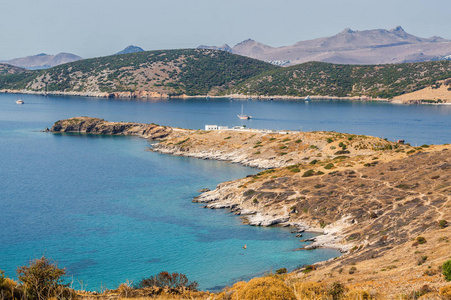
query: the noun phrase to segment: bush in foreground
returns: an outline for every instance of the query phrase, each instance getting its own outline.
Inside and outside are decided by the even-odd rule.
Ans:
[[[0,299],[6,299],[4,300],[14,299],[18,299],[22,298],[20,294],[20,292],[17,288],[17,283],[15,282],[11,279],[7,277],[5,277],[4,271],[0,270]]]
[[[248,282],[241,281],[235,284],[231,287],[225,291],[219,294],[217,299],[229,299],[252,300],[258,299],[273,300],[295,300],[296,298],[294,292],[286,285],[282,279],[276,277],[269,276],[265,277],[261,277],[252,279]]]
[[[152,277],[142,279],[135,288],[158,287],[162,287],[160,288],[166,287],[178,289],[184,287],[193,290],[197,290],[198,283],[194,281],[189,281],[186,275],[178,273],[171,273],[164,271],[156,275],[150,276]]]
[[[19,280],[22,283],[21,287],[26,298],[42,300],[52,298],[52,297],[59,298],[63,297],[67,299],[70,298],[74,298],[67,286],[63,284],[63,278],[66,274],[65,269],[58,268],[57,263],[50,260],[43,256],[39,259],[35,259],[30,262],[29,266],[18,267],[17,272]]]

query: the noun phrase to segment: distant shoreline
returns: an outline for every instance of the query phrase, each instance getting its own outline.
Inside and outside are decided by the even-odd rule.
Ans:
[[[59,91],[47,92],[48,93],[37,91],[4,89],[0,91],[1,94],[23,94],[27,95],[58,96],[88,97],[95,98],[118,99],[152,100],[185,99],[204,98],[217,99],[228,98],[232,100],[252,100],[275,101],[280,100],[303,101],[314,100],[335,101],[353,101],[376,102],[382,102],[407,105],[451,105],[449,102],[434,102],[431,100],[420,100],[416,99],[412,100],[390,99],[382,98],[375,98],[368,96],[340,97],[334,96],[323,96],[313,95],[307,100],[303,97],[282,95],[269,96],[249,95],[234,94],[217,96],[203,95],[197,95],[193,96],[183,95],[173,96],[152,92],[115,92],[111,93],[103,92],[63,92]]]

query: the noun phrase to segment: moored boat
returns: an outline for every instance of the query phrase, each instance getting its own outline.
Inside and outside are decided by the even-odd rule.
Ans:
[[[243,112],[243,106],[242,104],[241,114],[236,116],[239,116],[237,117],[244,120],[249,119],[253,118],[251,117],[253,116],[245,115]]]
[[[20,99],[18,99],[17,101],[16,99],[16,104],[24,104],[24,101]]]

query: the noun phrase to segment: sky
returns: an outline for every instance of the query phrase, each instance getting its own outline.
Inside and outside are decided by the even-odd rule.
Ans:
[[[422,37],[440,36],[451,40],[451,1],[445,0],[253,0],[75,0],[0,0],[0,60],[4,60],[42,53],[53,54],[68,52],[87,58],[114,54],[129,45],[141,46],[144,50],[194,48],[200,45],[221,45],[226,43],[233,47],[237,43],[249,38],[274,47],[290,45],[299,41],[334,35],[346,28],[355,30],[384,29],[392,29],[399,25],[408,33]]]

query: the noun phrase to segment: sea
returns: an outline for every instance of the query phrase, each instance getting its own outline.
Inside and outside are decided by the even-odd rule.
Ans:
[[[331,249],[295,250],[305,245],[289,228],[271,227],[267,228],[244,225],[239,217],[226,210],[211,210],[190,201],[204,188],[214,189],[219,183],[244,177],[261,171],[232,163],[181,157],[148,152],[151,142],[135,137],[107,136],[75,134],[53,134],[42,131],[58,120],[78,116],[98,117],[110,121],[132,121],[203,130],[205,125],[243,126],[262,129],[309,131],[321,130],[371,135],[394,140],[402,139],[414,146],[426,144],[443,144],[451,142],[451,106],[425,105],[397,105],[379,102],[327,101],[268,101],[216,99],[170,99],[148,100],[0,94],[0,268],[8,277],[17,278],[16,269],[43,255],[65,268],[68,276],[65,280],[75,288],[96,291],[115,288],[121,283],[134,283],[163,271],[183,273],[191,280],[198,282],[201,290],[218,290],[228,285],[283,268],[290,270],[339,256],[339,251]],[[237,119],[243,105],[244,113],[253,116],[250,120]],[[22,105],[14,103],[19,97],[26,103]],[[303,240],[312,237],[312,233],[304,233]]]

